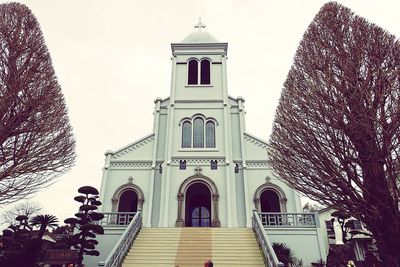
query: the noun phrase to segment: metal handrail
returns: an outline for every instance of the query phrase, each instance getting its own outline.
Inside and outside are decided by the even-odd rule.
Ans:
[[[116,267],[121,265],[124,258],[127,253],[131,247],[142,226],[142,220],[141,211],[138,211],[113,248],[108,256],[105,261],[98,262],[98,266],[111,267]]]
[[[264,257],[265,262],[265,266],[272,267],[283,267],[284,265],[283,263],[279,262],[279,261],[273,249],[270,241],[265,231],[264,227],[256,210],[253,211],[252,222],[253,230],[255,231],[257,238],[258,242],[260,245],[262,249]]]

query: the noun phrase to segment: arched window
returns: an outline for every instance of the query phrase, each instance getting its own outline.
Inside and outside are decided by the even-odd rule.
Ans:
[[[193,147],[196,148],[204,148],[204,122],[202,118],[195,118],[193,124]]]
[[[206,59],[203,59],[201,62],[201,76],[200,74],[201,79],[200,84],[204,84],[206,85],[210,84],[210,61]]]
[[[182,133],[181,148],[216,148],[216,122],[211,118],[206,118],[201,115],[197,115],[192,117],[192,119],[187,118],[183,119],[181,125],[182,129]]]
[[[193,85],[198,84],[198,61],[194,59],[193,59],[188,62],[188,83],[189,85]]]
[[[206,124],[206,147],[209,148],[215,148],[215,126],[214,122],[210,121],[209,120]]]
[[[191,138],[192,130],[192,126],[191,122],[185,121],[182,126],[182,148],[189,148],[191,147],[191,143],[192,137]]]
[[[210,85],[211,83],[211,61],[207,59],[201,59],[203,60],[199,61],[196,59],[190,59],[188,62],[188,85]]]

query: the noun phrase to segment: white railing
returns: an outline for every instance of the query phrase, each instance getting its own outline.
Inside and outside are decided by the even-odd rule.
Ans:
[[[131,221],[128,226],[125,230],[122,235],[113,248],[108,256],[105,261],[98,262],[98,266],[107,267],[116,267],[121,266],[123,260],[127,253],[131,247],[142,226],[142,218],[141,213],[142,212],[138,211]]]
[[[136,213],[137,212],[104,212],[104,217],[103,219],[99,221],[99,224],[103,226],[126,226],[131,222],[134,217]]]
[[[253,211],[252,222],[253,230],[255,231],[259,245],[261,246],[264,256],[265,266],[270,267],[283,267],[284,265],[283,263],[279,262],[279,261],[274,251],[266,233],[263,225],[260,219],[260,217],[256,210]]]
[[[274,227],[278,227],[291,228],[289,227],[297,228],[301,227],[312,228],[317,228],[317,215],[314,213],[287,213],[265,212],[260,212],[259,216],[264,227],[265,228]]]

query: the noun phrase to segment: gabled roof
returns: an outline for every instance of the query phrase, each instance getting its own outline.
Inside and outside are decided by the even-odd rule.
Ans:
[[[265,141],[246,132],[245,134],[244,132],[245,139],[246,141],[246,139],[250,141],[252,143],[256,144],[256,145],[265,149],[266,149],[268,144],[267,141]]]
[[[154,139],[155,134],[153,133],[152,133],[132,143],[117,150],[112,152],[113,155],[112,156],[113,159],[116,159],[130,152],[135,149],[140,147],[143,146],[143,145],[153,141]]]

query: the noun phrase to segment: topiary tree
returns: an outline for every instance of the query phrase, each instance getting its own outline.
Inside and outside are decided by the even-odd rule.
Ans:
[[[99,243],[95,239],[97,234],[104,234],[104,230],[102,226],[96,223],[105,217],[102,213],[95,212],[102,203],[98,199],[98,190],[93,187],[89,186],[84,186],[80,188],[79,187],[78,192],[82,194],[77,196],[73,199],[80,203],[79,212],[75,214],[75,218],[69,218],[64,221],[65,223],[70,225],[79,231],[73,236],[72,243],[75,249],[79,249],[77,264],[82,264],[83,259],[83,255],[99,256],[100,255],[99,251],[95,250],[95,246]]]

